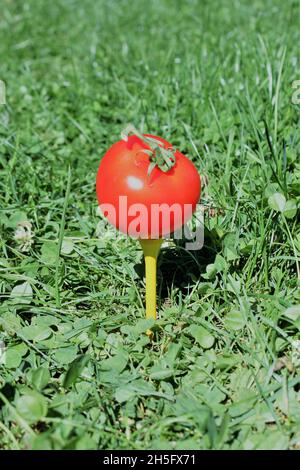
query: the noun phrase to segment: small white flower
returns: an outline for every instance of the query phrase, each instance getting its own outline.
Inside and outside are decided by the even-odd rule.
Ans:
[[[34,234],[31,229],[32,229],[32,224],[28,221],[23,221],[18,224],[18,225],[15,231],[14,238],[14,239],[19,246],[20,250],[23,252],[27,252],[30,248],[33,243]]]
[[[292,343],[292,352],[291,359],[292,363],[295,367],[299,367],[300,363],[300,340],[293,340]]]

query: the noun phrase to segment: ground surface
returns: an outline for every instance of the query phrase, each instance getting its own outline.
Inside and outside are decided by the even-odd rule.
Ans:
[[[0,368],[0,448],[63,448],[286,449],[300,446],[300,391],[299,292],[296,288],[300,239],[296,208],[300,196],[299,133],[300,106],[292,103],[293,81],[299,78],[299,5],[297,1],[122,1],[2,1],[0,17],[0,77],[7,85],[7,106],[0,106],[0,232],[0,338],[6,347]],[[131,121],[140,129],[163,136],[191,157],[208,184],[203,191],[206,233],[204,250],[190,254],[176,245],[164,249],[160,258],[159,283],[160,292],[159,319],[152,342],[147,338],[143,307],[144,289],[141,252],[136,243],[124,238],[114,241],[111,230],[100,231],[94,181],[100,157],[118,137],[122,126]]]

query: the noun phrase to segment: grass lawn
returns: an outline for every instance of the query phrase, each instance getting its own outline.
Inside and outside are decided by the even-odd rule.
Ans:
[[[152,0],[126,1],[118,0],[74,0],[40,1],[2,0],[0,15],[0,78],[6,85],[6,105],[0,105],[0,339],[3,348],[0,363],[0,449],[284,449],[300,447],[300,315],[299,270],[300,234],[297,210],[300,200],[300,169],[299,104],[293,104],[293,81],[300,78],[299,51],[299,3],[294,0],[193,0],[185,1]],[[193,160],[205,182],[201,201],[205,214],[205,247],[198,252],[186,252],[179,243],[171,243],[161,251],[158,276],[159,316],[152,342],[144,333],[149,325],[144,318],[144,287],[142,251],[136,242],[125,237],[114,239],[112,227],[104,230],[97,208],[95,178],[100,159],[129,121],[142,130],[163,136]]]

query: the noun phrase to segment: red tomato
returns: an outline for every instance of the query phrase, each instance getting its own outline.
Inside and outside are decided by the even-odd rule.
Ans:
[[[195,167],[191,161],[178,151],[174,151],[175,163],[171,169],[165,172],[156,166],[148,176],[150,156],[141,151],[151,148],[137,136],[133,135],[128,137],[127,141],[121,140],[112,145],[101,160],[97,176],[96,185],[97,196],[102,211],[109,221],[120,230],[125,233],[138,238],[160,238],[177,230],[192,216],[200,197],[201,188],[200,177]],[[144,133],[144,137],[153,137],[162,144],[164,148],[172,148],[171,144],[161,138]]]

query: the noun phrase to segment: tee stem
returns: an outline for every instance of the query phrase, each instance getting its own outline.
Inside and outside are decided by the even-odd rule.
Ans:
[[[146,285],[146,318],[156,320],[156,291],[157,269],[157,260],[158,256],[163,240],[163,239],[154,240],[148,239],[139,240],[143,250],[145,261]]]

